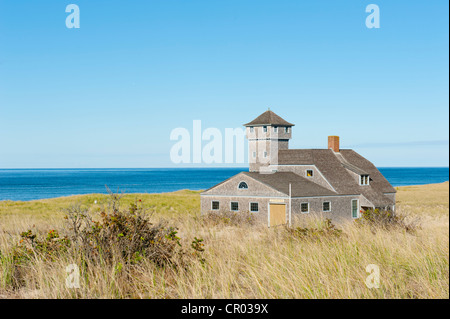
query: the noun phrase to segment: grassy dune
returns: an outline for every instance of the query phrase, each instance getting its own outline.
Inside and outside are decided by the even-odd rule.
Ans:
[[[357,227],[353,224],[338,225],[344,235],[339,238],[325,238],[314,240],[294,238],[284,227],[270,229],[260,226],[218,224],[213,226],[204,222],[199,216],[199,192],[183,191],[167,194],[140,194],[124,195],[122,203],[126,206],[138,199],[153,212],[152,219],[166,219],[178,228],[183,246],[188,247],[195,236],[204,239],[205,249],[203,256],[207,263],[194,262],[185,270],[175,270],[171,268],[159,268],[147,261],[130,266],[105,265],[87,269],[85,275],[88,281],[82,281],[80,289],[70,289],[65,286],[66,273],[65,269],[68,264],[77,263],[77,258],[69,254],[63,255],[52,261],[36,257],[25,267],[23,285],[15,288],[11,283],[11,265],[8,260],[21,232],[32,229],[37,233],[44,233],[51,229],[58,229],[62,234],[65,228],[62,209],[76,203],[88,206],[94,217],[107,203],[107,195],[96,194],[26,202],[0,201],[0,250],[2,254],[0,276],[0,298],[245,298],[449,298],[449,183],[431,185],[398,187],[397,210],[412,220],[418,220],[420,226],[414,234],[400,229],[374,231],[367,227]],[[366,268],[370,263],[380,267],[380,287],[369,289],[365,283],[367,275]]]

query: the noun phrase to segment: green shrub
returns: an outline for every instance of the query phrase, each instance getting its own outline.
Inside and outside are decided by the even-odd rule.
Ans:
[[[297,227],[293,228],[285,227],[290,235],[296,238],[302,239],[315,240],[319,240],[327,238],[339,238],[342,234],[342,230],[337,229],[336,227],[329,218],[321,220],[322,221],[318,226],[314,227]]]
[[[372,228],[372,231],[374,231],[378,228],[387,230],[392,229],[402,229],[408,232],[414,232],[419,226],[417,221],[407,221],[405,215],[395,214],[392,210],[370,209],[365,211],[361,211],[361,217],[355,220],[355,223],[360,226],[368,226]]]
[[[53,229],[48,232],[44,238],[40,238],[30,230],[21,233],[20,236],[21,238],[18,245],[15,248],[13,256],[16,261],[20,263],[26,260],[30,255],[36,254],[43,258],[53,260],[60,254],[66,252],[71,245],[71,241],[66,237],[68,236],[60,237],[59,232]]]
[[[85,261],[104,264],[135,264],[145,260],[149,261],[160,267],[168,265],[186,267],[192,260],[192,255],[203,263],[201,255],[203,251],[203,239],[195,238],[191,245],[192,253],[183,249],[177,228],[170,226],[164,220],[155,224],[150,221],[151,214],[145,210],[140,199],[133,203],[126,209],[120,209],[120,196],[111,193],[109,208],[100,212],[99,220],[94,220],[89,214],[89,210],[78,205],[67,208],[65,217],[68,233],[62,238],[57,230],[51,230],[42,238],[35,234],[30,230],[21,234],[21,239],[14,249],[13,258],[14,264],[18,266],[25,264],[34,256],[46,258],[53,261],[56,257],[67,253],[78,254]]]

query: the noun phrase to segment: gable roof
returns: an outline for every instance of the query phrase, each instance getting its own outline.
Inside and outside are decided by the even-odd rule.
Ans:
[[[395,193],[396,191],[372,163],[357,153],[352,150],[342,150],[336,154],[330,149],[295,149],[291,150],[279,150],[278,159],[278,163],[282,165],[315,165],[336,191],[338,193],[344,195],[359,194],[363,195],[376,206],[383,206],[387,203],[393,203],[390,199],[383,194],[386,193]],[[360,186],[350,174],[348,170],[358,174],[366,174],[370,175],[370,185]]]
[[[202,192],[201,194],[205,194],[209,191],[241,175],[245,175],[287,196],[289,195],[289,184],[291,184],[291,197],[332,196],[337,196],[338,194],[311,181],[299,175],[292,172],[278,172],[266,174],[257,172],[241,172]]]
[[[245,126],[249,126],[268,125],[289,126],[294,126],[294,124],[288,122],[273,112],[269,110],[262,114],[252,121],[246,124],[243,125]]]
[[[263,174],[256,172],[244,172],[242,173],[284,194],[289,195],[289,184],[291,184],[291,196],[294,197],[328,196],[334,196],[338,195],[338,194],[307,179],[299,175],[292,172],[278,172],[267,174]]]

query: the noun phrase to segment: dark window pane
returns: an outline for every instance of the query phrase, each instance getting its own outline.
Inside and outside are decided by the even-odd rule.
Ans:
[[[323,205],[323,211],[328,212],[326,211],[330,211],[330,202],[324,202]]]
[[[353,218],[357,218],[358,216],[358,201],[356,200],[352,200],[352,216]]]
[[[218,210],[219,208],[219,202],[217,201],[213,201],[212,204],[212,209],[214,210]]]
[[[234,211],[238,211],[239,207],[239,206],[238,202],[231,202],[231,210]]]
[[[259,210],[258,203],[251,203],[250,206],[250,210],[253,212],[258,212]]]
[[[309,210],[309,204],[307,203],[302,203],[301,206],[301,212],[308,212]]]
[[[248,187],[247,183],[243,182],[242,181],[239,185],[239,189],[247,189]]]

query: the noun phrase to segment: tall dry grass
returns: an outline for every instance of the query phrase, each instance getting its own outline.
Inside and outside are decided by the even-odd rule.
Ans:
[[[420,218],[420,227],[413,233],[398,229],[387,230],[358,227],[353,224],[338,225],[343,232],[343,236],[312,239],[295,237],[283,227],[269,229],[262,226],[218,224],[205,223],[193,209],[184,215],[182,206],[198,202],[198,193],[184,193],[173,196],[167,195],[162,199],[156,195],[145,195],[143,201],[149,207],[155,208],[155,218],[167,218],[171,223],[179,228],[183,246],[188,247],[194,236],[205,239],[205,250],[203,254],[206,264],[194,261],[186,268],[158,267],[146,260],[134,265],[114,264],[89,264],[82,269],[81,288],[75,289],[66,287],[66,265],[81,263],[78,255],[69,253],[61,255],[54,262],[36,256],[21,272],[21,286],[12,285],[11,263],[7,257],[19,239],[19,233],[35,225],[36,232],[44,232],[50,229],[64,230],[62,215],[53,215],[42,218],[41,214],[34,215],[32,210],[21,210],[11,203],[0,205],[0,249],[3,255],[0,274],[0,296],[6,298],[449,298],[449,238],[448,183],[398,190],[398,210],[412,218]],[[369,289],[365,283],[367,276],[366,267],[369,263],[380,267],[380,287]],[[93,213],[97,212],[99,203],[92,205]],[[17,203],[18,206],[35,204]],[[58,208],[62,204],[58,198]]]

